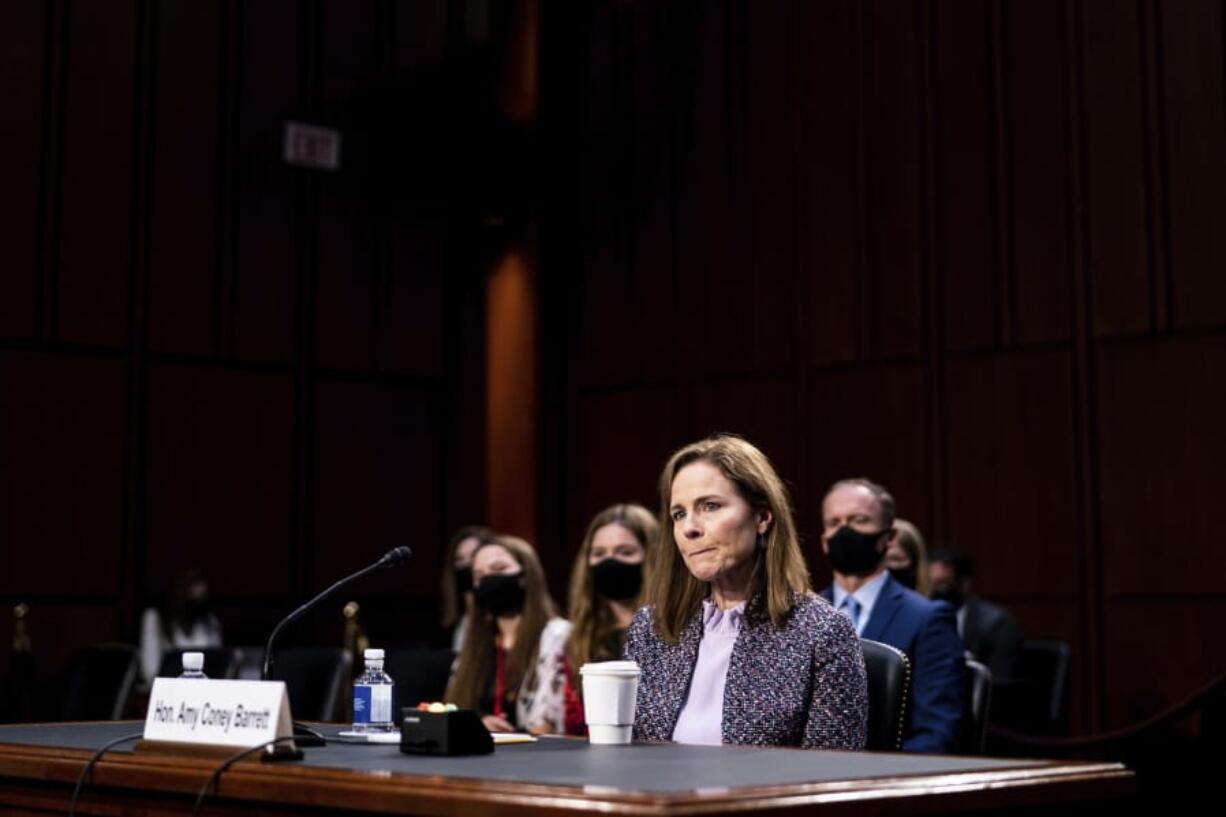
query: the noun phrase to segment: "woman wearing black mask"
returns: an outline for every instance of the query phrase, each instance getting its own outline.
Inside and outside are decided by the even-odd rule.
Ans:
[[[566,730],[567,734],[584,734],[585,728],[578,669],[589,662],[621,659],[627,629],[641,601],[646,557],[658,540],[658,524],[650,511],[638,504],[618,504],[605,509],[595,516],[588,527],[572,569],[569,591],[569,613],[573,627],[567,646]]]
[[[474,612],[447,691],[447,699],[464,708],[478,709],[489,731],[527,731],[538,735],[562,731],[564,708],[564,651],[571,624],[555,615],[555,606],[547,593],[543,570],[533,547],[523,540],[509,536],[497,536],[477,546],[472,559]]]
[[[443,601],[443,610],[441,624],[444,630],[452,630],[451,647],[454,652],[460,652],[468,624],[472,617],[473,603],[472,556],[480,544],[493,538],[493,533],[487,528],[480,526],[468,526],[455,531],[448,544],[441,583],[441,593]]]

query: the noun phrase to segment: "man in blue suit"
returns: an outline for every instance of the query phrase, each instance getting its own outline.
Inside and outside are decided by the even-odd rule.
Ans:
[[[962,716],[965,669],[964,647],[957,633],[954,609],[947,602],[930,600],[896,582],[884,567],[884,556],[894,520],[894,500],[885,488],[867,479],[846,479],[832,485],[822,502],[822,549],[831,562],[835,583],[821,594],[852,619],[860,636],[892,645],[908,655],[912,671],[911,696],[907,704],[908,722],[904,733],[903,750],[919,752],[948,753],[956,751],[959,725]]]

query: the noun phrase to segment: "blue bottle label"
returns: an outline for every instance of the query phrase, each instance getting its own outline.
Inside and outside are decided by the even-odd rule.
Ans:
[[[353,702],[353,723],[370,723],[371,717],[372,690],[371,685],[355,684],[353,688],[354,697]]]

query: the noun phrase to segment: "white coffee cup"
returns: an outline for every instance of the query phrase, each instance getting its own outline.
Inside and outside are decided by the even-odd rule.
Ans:
[[[585,717],[588,728],[590,744],[627,744],[631,742],[638,682],[640,671],[638,664],[633,661],[609,661],[584,664],[580,669],[583,686]]]

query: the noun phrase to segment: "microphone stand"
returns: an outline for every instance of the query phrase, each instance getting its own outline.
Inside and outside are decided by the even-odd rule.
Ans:
[[[273,645],[277,637],[284,627],[293,622],[330,595],[346,585],[376,570],[404,563],[411,555],[410,549],[403,545],[389,551],[376,562],[336,582],[297,608],[279,623],[272,632],[266,644],[260,680],[271,680],[273,668]],[[295,740],[303,745],[322,745],[325,741],[321,734],[312,729],[295,723],[294,728]]]

